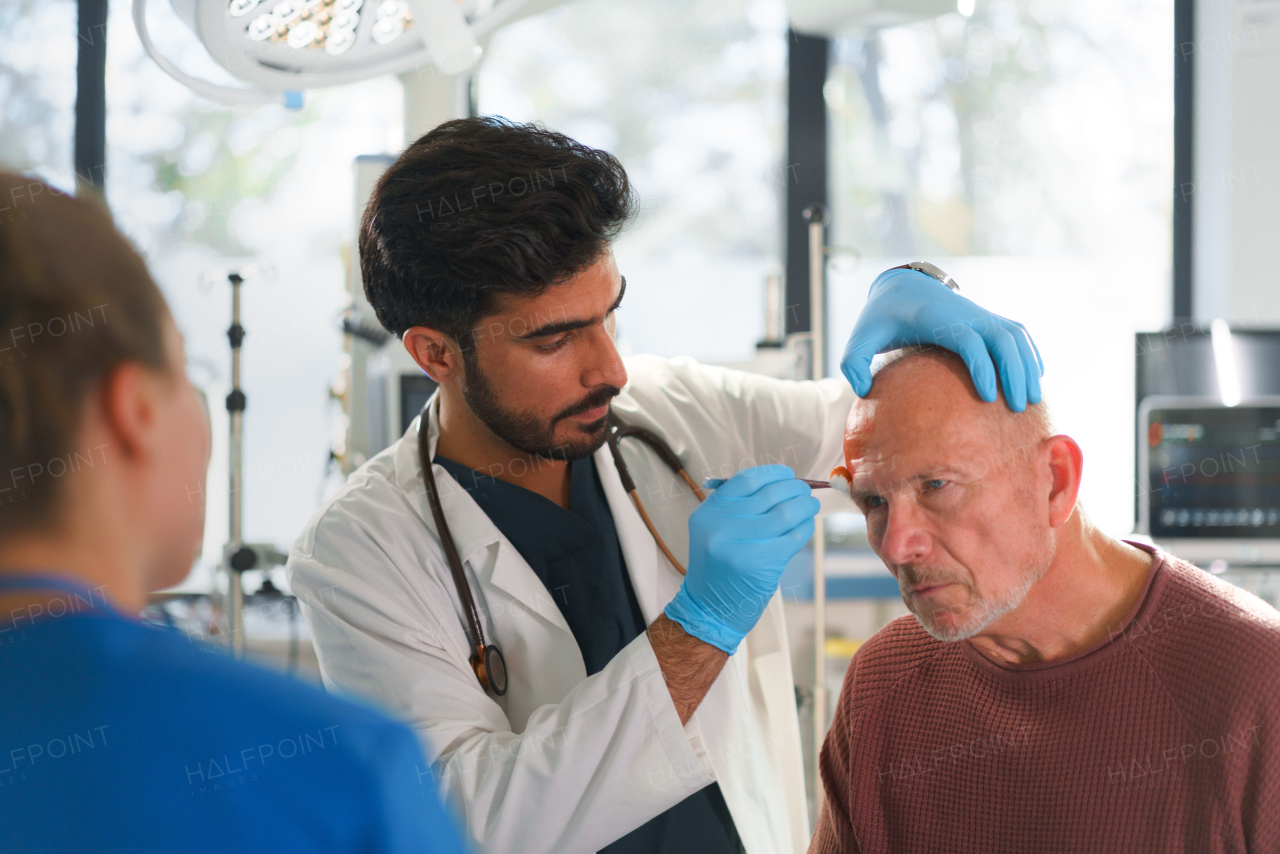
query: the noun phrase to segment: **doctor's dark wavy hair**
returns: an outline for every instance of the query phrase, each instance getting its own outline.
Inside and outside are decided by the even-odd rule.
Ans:
[[[469,352],[474,326],[493,309],[497,294],[536,295],[593,265],[632,218],[638,202],[622,164],[612,155],[535,124],[519,124],[500,117],[476,117],[445,122],[412,143],[378,180],[362,217],[359,238],[360,265],[366,295],[382,325],[397,336],[420,324],[450,334]]]

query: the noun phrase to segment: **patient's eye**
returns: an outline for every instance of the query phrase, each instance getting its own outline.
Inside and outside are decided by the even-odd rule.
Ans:
[[[863,507],[864,513],[876,508],[884,506],[887,503],[883,497],[878,495],[872,495],[864,498],[863,501]]]
[[[941,479],[930,479],[923,482],[925,490],[930,491],[939,489],[945,486],[947,482]]]

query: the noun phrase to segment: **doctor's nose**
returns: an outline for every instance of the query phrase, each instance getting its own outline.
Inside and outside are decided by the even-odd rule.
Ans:
[[[596,328],[592,337],[592,344],[588,352],[589,363],[584,366],[582,384],[587,387],[607,385],[620,389],[626,385],[628,377],[625,366],[615,344],[612,333],[603,328]]]

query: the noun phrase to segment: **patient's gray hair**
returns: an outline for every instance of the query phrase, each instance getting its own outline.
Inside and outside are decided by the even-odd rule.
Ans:
[[[1039,404],[1029,404],[1022,413],[1015,413],[1007,407],[1002,390],[997,382],[997,400],[988,410],[987,426],[994,441],[1005,455],[1005,462],[1028,463],[1043,441],[1058,434],[1048,405],[1044,398]],[[872,378],[892,365],[912,358],[928,358],[958,366],[971,385],[972,381],[967,367],[960,356],[950,350],[934,345],[905,347],[877,355],[871,365]]]

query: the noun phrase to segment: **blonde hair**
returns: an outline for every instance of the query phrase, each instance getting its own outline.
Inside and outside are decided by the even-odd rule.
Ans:
[[[93,449],[74,448],[86,401],[110,372],[123,361],[137,361],[159,371],[167,368],[163,332],[167,307],[142,258],[116,229],[102,205],[71,197],[34,178],[0,170],[0,200],[12,209],[7,221],[0,221],[0,500],[0,527],[0,537],[54,522],[67,473],[93,464]]]

